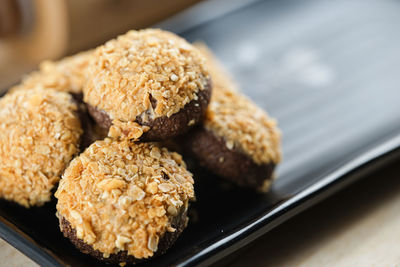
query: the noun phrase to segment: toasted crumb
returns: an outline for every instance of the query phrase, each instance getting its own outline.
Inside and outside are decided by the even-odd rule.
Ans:
[[[136,144],[127,140],[115,141],[108,138],[102,141],[96,141],[78,157],[74,159],[66,170],[55,195],[58,200],[57,207],[58,215],[66,219],[77,232],[77,236],[96,250],[102,252],[104,257],[124,251],[138,259],[151,257],[157,250],[159,241],[166,232],[173,230],[172,224],[174,217],[178,215],[179,211],[186,210],[189,200],[194,198],[193,181],[192,174],[186,170],[185,164],[180,155],[151,143]]]
[[[38,87],[48,88],[60,91],[78,94],[82,93],[83,86],[86,82],[88,74],[88,66],[94,52],[91,49],[90,51],[82,52],[72,56],[63,59],[59,61],[45,61],[40,64],[39,70],[27,75],[22,81],[21,85],[18,85],[11,89],[13,91],[21,89],[26,89]]]
[[[78,107],[69,94],[49,89],[38,88],[15,91],[6,95],[0,101],[0,197],[14,201],[26,207],[35,205],[39,206],[50,200],[51,190],[60,178],[61,174],[74,155],[78,153],[80,137],[83,131],[77,113]]]
[[[90,67],[91,77],[84,89],[84,100],[92,106],[105,111],[114,122],[124,123],[136,121],[138,115],[144,123],[162,116],[169,117],[182,109],[187,103],[196,98],[199,90],[204,90],[209,80],[208,70],[204,64],[204,59],[198,50],[181,38],[169,32],[153,29],[137,31],[131,31],[97,48],[94,55],[95,59]]]
[[[269,117],[267,113],[239,91],[238,87],[216,59],[208,48],[204,44],[198,43],[194,45],[204,54],[213,82],[213,92],[204,123],[205,128],[209,130],[218,136],[225,139],[227,148],[231,150],[237,148],[252,158],[254,162],[258,164],[279,163],[281,159],[280,140],[280,133],[275,120]]]

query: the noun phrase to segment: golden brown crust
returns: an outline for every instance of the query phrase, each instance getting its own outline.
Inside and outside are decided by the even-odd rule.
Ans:
[[[120,125],[122,124],[135,122],[139,115],[143,123],[164,116],[168,117],[180,111],[187,103],[196,98],[199,90],[204,90],[209,80],[208,71],[204,64],[204,59],[198,50],[181,38],[171,33],[154,29],[148,29],[139,31],[130,31],[126,34],[108,42],[96,49],[93,64],[90,68],[90,78],[84,89],[84,101],[92,106],[105,111],[119,128],[125,128]]]
[[[280,140],[280,133],[275,120],[270,118],[265,111],[260,108],[244,95],[239,92],[236,85],[222,68],[209,50],[203,45],[197,44],[198,48],[200,49],[207,59],[207,63],[213,80],[213,92],[210,103],[207,110],[204,126],[207,130],[213,132],[216,136],[224,138],[227,148],[231,150],[235,149],[241,151],[259,165],[271,163],[277,164],[281,161]]]
[[[64,58],[58,61],[43,61],[39,66],[39,70],[27,75],[22,81],[20,86],[18,85],[11,89],[13,91],[21,89],[35,88],[35,87],[39,86],[65,92],[69,92],[75,94],[81,94],[84,84],[86,83],[88,72],[87,72],[89,63],[92,57],[93,51],[85,51],[69,57]]]
[[[94,250],[92,246],[87,244],[81,239],[78,238],[76,230],[74,229],[66,219],[61,216],[59,219],[60,225],[60,229],[65,237],[66,237],[83,253],[88,254],[97,259],[105,262],[117,264],[121,264],[125,263],[130,264],[135,264],[140,263],[148,259],[137,259],[133,256],[127,254],[127,251],[120,251],[116,254],[110,254],[108,258],[104,258],[103,253],[97,250]],[[171,225],[176,230],[173,232],[166,232],[160,239],[158,244],[158,248],[153,257],[155,257],[163,254],[170,248],[180,235],[186,227],[188,219],[187,215],[187,211],[183,207],[178,213],[172,220]]]
[[[169,117],[160,117],[148,122],[142,122],[141,118],[137,116],[137,122],[121,123],[114,125],[106,112],[87,104],[87,108],[92,117],[97,123],[101,127],[108,131],[108,136],[115,139],[124,138],[133,139],[147,142],[152,141],[160,141],[167,140],[173,137],[181,135],[185,133],[191,128],[203,120],[205,113],[211,97],[211,83],[206,88],[198,93],[197,100],[192,100],[187,104],[178,112]]]
[[[187,171],[181,156],[151,143],[134,144],[128,141],[114,141],[107,138],[103,141],[94,142],[83,154],[73,160],[65,172],[55,195],[58,199],[57,210],[59,215],[65,218],[76,231],[76,235],[95,250],[101,251],[104,257],[124,251],[138,259],[151,257],[157,250],[159,240],[166,233],[175,231],[171,224],[174,218],[182,208],[187,209],[189,199],[194,197],[192,174]]]
[[[236,91],[226,89],[222,87],[215,86],[215,89],[211,99],[204,123],[204,128],[225,139],[227,148],[231,150],[235,148],[242,151],[253,159],[255,163],[260,164],[275,163],[279,163],[281,159],[280,144],[280,133],[276,125],[276,121],[268,117],[266,113],[245,96]]]
[[[215,174],[240,186],[250,187],[262,192],[266,192],[269,188],[275,166],[273,162],[265,164],[257,164],[248,156],[234,148],[235,149],[227,149],[225,140],[221,137],[216,136],[211,132],[202,127],[198,127],[186,136],[184,142],[186,150],[195,158],[197,163],[213,172]]]
[[[78,115],[78,106],[69,94],[48,89],[37,89],[21,90],[6,95],[0,101],[0,196],[5,199],[12,200],[26,207],[35,205],[39,206],[50,200],[51,190],[59,180],[62,172],[75,154],[79,152],[80,135],[83,133]]]

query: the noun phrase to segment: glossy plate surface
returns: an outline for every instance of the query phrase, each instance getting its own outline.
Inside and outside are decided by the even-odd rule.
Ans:
[[[192,221],[177,243],[164,255],[143,265],[206,264],[216,261],[255,239],[292,216],[360,177],[367,172],[398,157],[400,144],[400,77],[399,73],[400,51],[400,32],[398,28],[400,21],[400,1],[349,1],[285,0],[281,1],[249,1],[245,6],[240,0],[240,8],[225,14],[223,6],[231,1],[212,1],[162,26],[167,28],[171,27],[191,41],[201,40],[207,43],[238,81],[245,93],[277,119],[282,130],[284,159],[277,172],[278,178],[270,193],[261,195],[220,182],[210,174],[200,170],[194,170],[196,177],[197,202],[193,206]],[[5,201],[0,201],[0,236],[42,265],[100,266],[100,263],[78,252],[59,232],[53,201],[44,207],[27,210]],[[185,22],[188,17],[199,22],[195,27]],[[212,19],[205,19],[207,13]]]

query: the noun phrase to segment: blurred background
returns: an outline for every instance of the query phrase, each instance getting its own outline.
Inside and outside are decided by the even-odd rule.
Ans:
[[[171,0],[167,1],[153,0],[140,1],[136,0],[0,0],[0,91],[3,91],[20,80],[22,74],[28,73],[36,68],[39,62],[45,59],[56,59],[98,46],[108,40],[131,29],[138,29],[152,26],[165,28],[178,33],[247,5],[256,1],[252,0],[233,0],[229,1],[221,0]]]
[[[149,0],[145,1],[135,0],[87,0],[83,1],[77,0],[0,0],[0,88],[5,88],[19,80],[21,75],[33,69],[42,59],[54,59],[96,46],[117,35],[132,29],[142,28],[156,23],[191,6],[201,0],[171,0],[167,1]]]

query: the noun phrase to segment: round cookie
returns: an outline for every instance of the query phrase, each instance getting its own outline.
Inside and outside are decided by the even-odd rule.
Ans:
[[[84,100],[87,104],[90,113],[99,125],[109,130],[109,136],[114,138],[121,137],[144,141],[161,141],[184,133],[202,120],[211,95],[211,81],[203,57],[199,51],[183,39],[169,32],[153,29],[137,31],[131,31],[110,41],[96,49],[93,64],[89,67],[90,77],[84,89]]]
[[[127,140],[117,141],[107,138],[102,141],[96,141],[79,156],[73,160],[65,172],[55,195],[58,200],[57,207],[57,215],[60,221],[60,228],[64,235],[81,251],[106,262],[119,263],[135,263],[165,252],[175,241],[187,224],[187,210],[190,199],[194,198],[193,181],[192,174],[186,170],[186,166],[179,154],[172,152],[153,143],[143,143],[137,144]]]
[[[89,49],[89,51],[82,52],[75,55],[64,58],[58,61],[44,61],[39,66],[39,70],[31,73],[24,77],[20,85],[18,85],[10,90],[13,91],[21,89],[34,88],[38,86],[53,89],[59,91],[68,92],[72,94],[76,99],[81,100],[82,98],[82,89],[87,80],[89,63],[92,57],[93,51]]]
[[[58,183],[62,173],[74,155],[78,153],[82,131],[78,110],[78,106],[70,94],[49,89],[36,89],[20,90],[6,95],[0,99],[0,197],[20,204],[26,207],[33,206],[40,206],[50,200],[52,188]]]
[[[280,133],[274,120],[268,117],[265,112],[237,90],[235,86],[216,63],[210,52],[204,47],[200,47],[207,57],[210,71],[214,82],[213,94],[203,124],[192,131],[185,137],[185,148],[197,159],[200,164],[218,175],[239,185],[255,188],[262,191],[268,190],[276,164],[281,161],[280,142]]]

